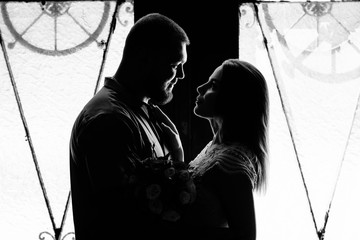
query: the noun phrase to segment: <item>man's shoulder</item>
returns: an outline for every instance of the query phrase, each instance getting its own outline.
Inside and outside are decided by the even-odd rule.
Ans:
[[[111,89],[103,87],[86,103],[80,114],[81,115],[86,118],[94,118],[100,117],[104,115],[109,116],[115,116],[113,117],[119,116],[130,117],[133,113],[132,107],[127,104],[126,100],[122,98],[122,96]]]

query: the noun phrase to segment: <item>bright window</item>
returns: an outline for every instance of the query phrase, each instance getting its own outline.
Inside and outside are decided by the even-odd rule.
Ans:
[[[125,37],[133,23],[133,3],[127,2],[118,7],[118,12],[114,15],[116,1],[102,1],[62,2],[47,2],[43,5],[39,2],[1,2],[0,27],[5,51],[1,50],[0,61],[0,179],[0,231],[2,239],[52,239],[55,235],[53,229],[62,229],[61,239],[72,239],[74,229],[72,219],[71,201],[67,204],[70,189],[69,168],[69,142],[72,125],[77,115],[85,104],[102,84],[102,77],[114,75],[121,56]],[[116,21],[115,33],[109,38],[110,22]],[[105,46],[109,40],[109,50],[104,54]],[[13,76],[8,75],[10,69]]]
[[[270,172],[268,190],[265,195],[256,195],[258,231],[258,239],[279,239],[306,240],[319,239],[317,234],[324,227],[326,214],[328,214],[324,237],[329,240],[350,239],[360,239],[358,224],[360,192],[358,186],[360,182],[360,127],[360,15],[360,2],[326,2],[283,3],[265,2],[259,4],[243,4],[240,8],[240,58],[254,63],[265,74],[270,90]]]

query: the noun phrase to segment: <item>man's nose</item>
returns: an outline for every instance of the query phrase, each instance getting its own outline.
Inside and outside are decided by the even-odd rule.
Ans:
[[[182,65],[180,65],[177,70],[176,78],[181,79],[183,79],[185,76],[184,70]]]

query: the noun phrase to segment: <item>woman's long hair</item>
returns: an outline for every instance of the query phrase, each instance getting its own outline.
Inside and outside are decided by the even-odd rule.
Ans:
[[[223,71],[222,80],[219,87],[218,103],[217,107],[219,116],[222,116],[222,124],[218,130],[222,142],[239,142],[249,148],[255,155],[257,159],[257,170],[258,180],[254,188],[257,190],[263,190],[266,186],[266,173],[268,154],[268,126],[269,108],[268,89],[265,79],[259,70],[250,63],[236,59],[228,59],[223,62]]]

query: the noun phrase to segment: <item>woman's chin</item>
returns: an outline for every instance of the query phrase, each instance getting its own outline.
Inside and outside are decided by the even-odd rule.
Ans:
[[[197,105],[195,106],[193,111],[195,115],[201,118],[206,118],[202,113],[200,109],[199,109]]]
[[[193,112],[196,116],[200,116],[198,114],[198,105],[196,104],[193,110]]]

